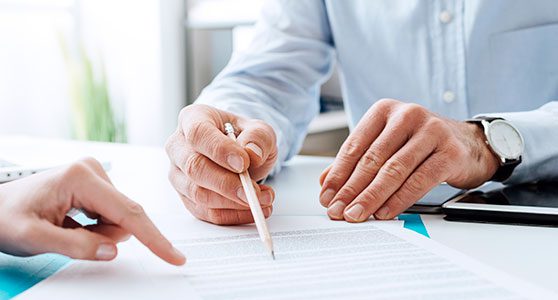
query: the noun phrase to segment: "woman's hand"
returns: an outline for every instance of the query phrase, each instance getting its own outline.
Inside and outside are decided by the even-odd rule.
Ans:
[[[86,159],[66,167],[42,173],[8,183],[0,185],[0,251],[17,256],[27,256],[45,253],[58,253],[77,259],[106,261],[114,259],[117,254],[116,244],[128,238],[132,234],[158,256],[170,264],[181,265],[185,264],[185,258],[159,231],[145,213],[142,207],[115,189],[100,164],[95,159]],[[89,216],[98,220],[98,224],[83,226],[65,215],[73,208],[81,209]]]

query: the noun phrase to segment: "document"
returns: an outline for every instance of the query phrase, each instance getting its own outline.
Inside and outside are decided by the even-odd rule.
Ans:
[[[207,238],[178,241],[176,245],[187,253],[189,258],[188,267],[184,269],[186,278],[203,299],[399,299],[530,299],[542,299],[548,293],[488,268],[458,253],[414,233],[408,233],[403,229],[378,223],[350,224],[344,227],[282,231],[273,232],[276,260],[272,260],[265,251],[257,234],[249,234],[212,238]]]
[[[402,222],[396,221],[379,222],[373,221],[362,224],[329,221],[326,217],[273,217],[268,220],[274,241],[276,260],[272,260],[266,252],[253,225],[222,227],[187,218],[182,215],[170,215],[156,222],[159,227],[188,258],[187,264],[181,268],[172,267],[157,259],[134,239],[119,248],[119,256],[115,262],[101,263],[77,261],[23,294],[21,299],[64,299],[68,298],[93,299],[122,298],[137,299],[378,299],[556,299],[557,295],[484,265],[458,252],[402,227]]]

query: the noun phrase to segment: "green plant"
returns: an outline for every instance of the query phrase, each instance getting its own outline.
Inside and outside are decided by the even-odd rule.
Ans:
[[[65,57],[68,68],[72,113],[73,134],[75,138],[83,140],[114,142],[127,142],[125,121],[124,118],[117,118],[111,102],[105,69],[102,67],[95,69],[91,60],[84,48],[80,46],[77,55],[71,55],[65,43],[62,43]]]

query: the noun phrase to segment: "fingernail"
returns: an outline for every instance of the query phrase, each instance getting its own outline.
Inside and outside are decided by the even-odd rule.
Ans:
[[[262,158],[263,154],[263,152],[261,148],[257,145],[254,143],[248,143],[246,146],[246,148],[250,149],[253,152],[260,158]]]
[[[353,221],[361,221],[363,213],[364,213],[364,207],[360,204],[356,204],[347,210],[345,213],[346,216]]]
[[[265,206],[270,206],[272,203],[272,197],[270,193],[268,192],[263,192],[260,200],[262,205]]]
[[[127,241],[131,238],[131,234],[127,234],[123,236],[119,241],[119,242],[123,242]]]
[[[174,247],[173,246],[173,251],[175,256],[179,258],[181,258],[179,259],[185,262],[186,260],[186,258],[184,254],[176,248]]]
[[[238,188],[236,193],[238,198],[244,201],[245,202],[247,202],[247,198],[243,188],[241,187],[239,188]]]
[[[233,154],[232,154],[227,157],[227,161],[231,168],[236,171],[238,172],[242,172],[244,165],[244,163],[242,159],[239,155]]]
[[[113,259],[116,255],[116,248],[114,245],[108,244],[101,244],[98,248],[96,252],[96,259],[101,260],[109,260]]]
[[[375,214],[377,218],[382,219],[386,219],[389,213],[389,207],[385,206],[381,208]]]
[[[329,206],[329,205],[336,193],[335,190],[331,189],[327,189],[321,196],[320,199],[320,203],[324,206]]]
[[[339,220],[343,219],[343,212],[346,206],[347,205],[343,202],[341,201],[336,201],[330,206],[329,207],[327,211],[328,216],[333,219]]]

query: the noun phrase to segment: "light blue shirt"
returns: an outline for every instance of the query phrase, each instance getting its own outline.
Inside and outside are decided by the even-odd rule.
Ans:
[[[509,182],[520,182],[558,178],[558,102],[550,102],[558,99],[558,0],[527,1],[523,0],[431,0],[273,0],[266,3],[256,27],[256,35],[248,51],[234,54],[229,64],[203,92],[197,101],[240,115],[264,120],[274,127],[278,137],[279,162],[285,161],[299,151],[309,123],[319,112],[319,87],[329,76],[336,61],[340,69],[345,108],[350,118],[350,128],[354,126],[374,102],[382,98],[391,98],[416,103],[447,117],[462,120],[481,114],[503,117],[515,125],[523,135],[526,145],[523,161],[515,170]]]

